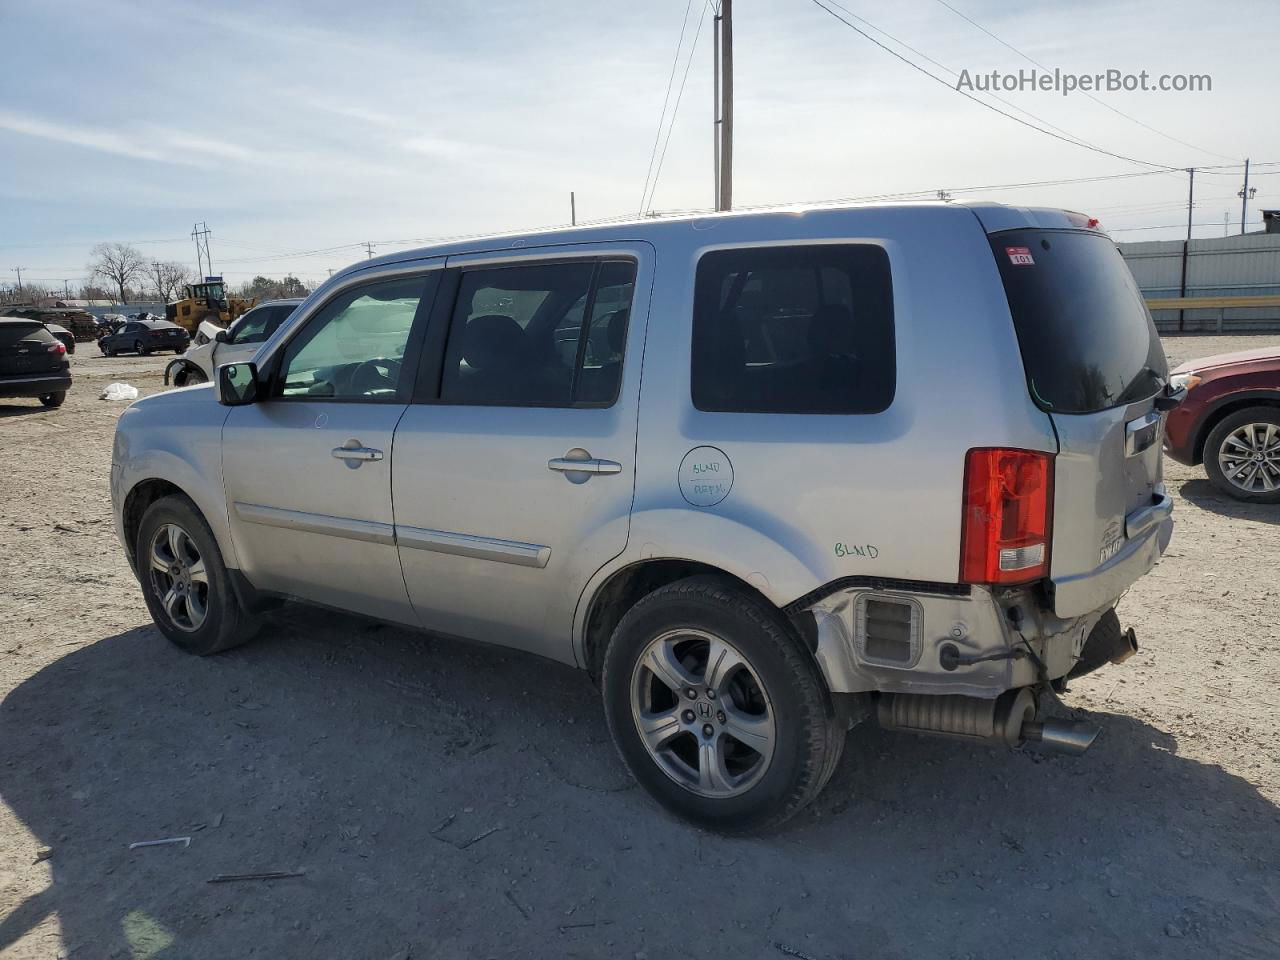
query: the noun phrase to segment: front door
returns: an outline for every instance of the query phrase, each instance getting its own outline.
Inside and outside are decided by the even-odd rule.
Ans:
[[[588,245],[538,256],[538,251],[520,250],[520,262],[471,256],[447,274],[431,324],[440,359],[397,428],[392,480],[400,558],[410,598],[422,624],[430,629],[569,659],[573,610],[590,576],[626,546],[633,489],[636,412],[652,255],[646,244],[599,247]]]
[[[255,587],[389,620],[415,622],[402,579],[394,539],[391,493],[394,431],[407,406],[418,364],[417,352],[438,273],[418,271],[394,276],[376,275],[340,289],[264,362],[271,381],[265,401],[232,409],[223,428],[223,467],[231,530],[241,569]]]

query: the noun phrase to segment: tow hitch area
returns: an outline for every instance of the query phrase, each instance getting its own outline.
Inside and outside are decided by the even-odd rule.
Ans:
[[[879,699],[877,713],[879,724],[886,729],[953,737],[966,740],[1003,743],[1011,747],[1030,742],[1061,753],[1079,755],[1087,751],[1100,731],[1095,725],[1058,720],[1036,720],[1037,706],[1035,697],[1029,688],[1009,691],[994,700],[952,695],[884,694]]]

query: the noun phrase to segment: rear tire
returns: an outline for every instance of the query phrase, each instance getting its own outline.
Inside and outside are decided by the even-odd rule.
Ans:
[[[48,394],[39,397],[41,404],[48,408],[55,408],[59,407],[64,403],[66,396],[66,391],[59,391]]]
[[[819,794],[836,767],[846,737],[816,664],[780,614],[774,608],[719,577],[697,576],[662,587],[633,605],[615,629],[605,654],[602,682],[606,718],[618,752],[636,779],[663,807],[701,826],[726,833],[760,832],[776,827],[800,811]]]
[[[140,356],[148,356],[150,353],[150,349],[146,347],[140,342],[135,342],[134,347],[136,353]]]
[[[135,545],[135,565],[145,600],[156,626],[170,641],[188,653],[204,656],[227,650],[251,640],[258,624],[240,605],[212,531],[192,501],[183,495],[170,495],[154,502],[142,516]]]
[[[1257,503],[1280,503],[1280,407],[1257,406],[1232,413],[1217,424],[1206,439],[1203,455],[1205,468],[1211,482],[1222,492],[1238,500]],[[1269,482],[1273,489],[1266,489]]]

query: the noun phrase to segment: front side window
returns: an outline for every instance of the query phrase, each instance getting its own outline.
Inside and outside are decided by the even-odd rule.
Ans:
[[[692,397],[696,409],[720,412],[863,414],[881,412],[892,403],[896,380],[891,274],[887,253],[877,245],[861,244],[718,250],[702,256],[697,267],[693,324]]]
[[[262,343],[269,339],[280,325],[294,311],[294,307],[285,305],[260,307],[247,313],[231,328],[226,342],[238,345]]]
[[[616,399],[636,270],[633,261],[561,262],[473,270],[463,273],[451,319],[440,398],[445,403],[515,405],[609,405]]]
[[[401,385],[410,335],[428,280],[422,276],[371,283],[342,292],[322,308],[286,347],[278,380],[278,395],[287,398],[311,398],[349,400],[394,400]]]

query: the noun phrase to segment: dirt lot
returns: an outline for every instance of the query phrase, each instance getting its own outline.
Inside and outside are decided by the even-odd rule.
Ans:
[[[1217,495],[1199,471],[1168,465],[1179,521],[1170,554],[1120,605],[1144,646],[1139,657],[1074,684],[1066,706],[1104,726],[1096,747],[1081,760],[964,746],[861,728],[852,733],[841,767],[820,802],[778,835],[730,841],[672,821],[631,784],[608,741],[596,693],[584,677],[551,663],[293,607],[275,615],[258,643],[210,660],[181,655],[154,631],[112,531],[107,490],[111,432],[122,406],[95,398],[115,378],[155,392],[166,358],[106,360],[82,345],[73,394],[57,412],[23,401],[0,401],[0,436],[6,456],[0,514],[0,956],[19,958],[419,958],[486,957],[983,958],[1280,957],[1280,508],[1244,507]],[[1168,339],[1167,350],[1177,360],[1275,341],[1275,337]],[[305,877],[268,882],[207,884],[214,874],[304,869]],[[191,844],[128,851],[129,842],[189,835]]]

